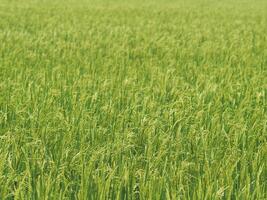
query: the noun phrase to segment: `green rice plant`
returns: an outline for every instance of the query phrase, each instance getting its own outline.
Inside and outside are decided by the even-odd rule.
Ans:
[[[0,0],[0,200],[15,199],[131,199],[135,200],[148,199],[267,199],[267,2],[263,0],[237,0],[233,2],[229,0],[176,0],[143,0],[112,1],[102,0],[67,0],[26,0],[16,1]]]

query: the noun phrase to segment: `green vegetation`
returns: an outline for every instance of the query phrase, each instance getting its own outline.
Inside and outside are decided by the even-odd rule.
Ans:
[[[96,1],[84,0],[71,1],[55,0],[24,0],[16,1],[0,0],[0,199],[44,199],[48,200],[71,199],[196,199],[267,199],[267,0],[216,0],[138,1],[100,0]]]

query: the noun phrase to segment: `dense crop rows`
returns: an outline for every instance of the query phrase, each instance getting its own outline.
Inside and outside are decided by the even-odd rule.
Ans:
[[[87,0],[69,1],[57,0],[53,1],[29,0],[14,1],[0,0],[0,199],[195,199],[267,199],[267,2],[262,0],[238,0],[234,2],[225,0],[155,1],[91,1]]]

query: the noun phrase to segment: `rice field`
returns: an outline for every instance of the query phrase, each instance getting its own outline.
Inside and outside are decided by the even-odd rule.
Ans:
[[[198,200],[267,199],[267,1],[263,0],[142,0],[75,0],[66,0],[0,0],[0,200],[31,199],[56,200],[67,199],[115,199],[150,200],[187,199]]]

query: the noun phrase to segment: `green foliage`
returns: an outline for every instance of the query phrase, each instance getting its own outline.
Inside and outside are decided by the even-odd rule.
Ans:
[[[262,0],[223,0],[133,1],[47,0],[28,0],[14,1],[0,0],[0,199],[44,199],[48,200],[69,199],[193,199],[267,199],[267,2]]]

